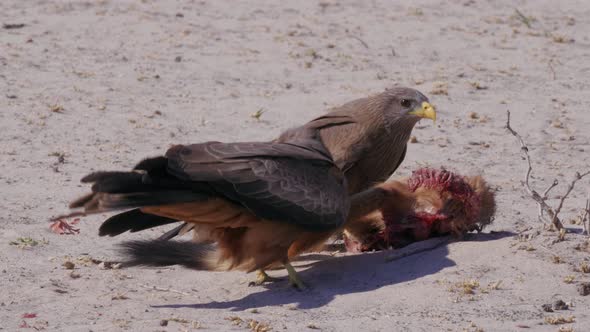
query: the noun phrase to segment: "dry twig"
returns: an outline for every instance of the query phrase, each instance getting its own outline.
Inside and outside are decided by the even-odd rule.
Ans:
[[[523,153],[528,164],[528,168],[523,183],[527,191],[537,203],[539,208],[539,220],[543,222],[548,221],[552,224],[559,230],[563,230],[563,225],[558,217],[559,214],[563,206],[565,200],[574,188],[577,181],[590,174],[590,171],[583,173],[576,172],[574,178],[570,183],[565,194],[561,197],[557,209],[553,210],[546,202],[548,194],[559,182],[555,179],[551,185],[544,191],[542,196],[535,190],[531,187],[529,181],[532,171],[533,170],[528,147],[521,136],[510,126],[510,112],[508,109],[507,114],[507,118],[506,127],[509,132],[518,139]],[[546,220],[543,215],[543,211],[548,215],[550,219]]]
[[[542,198],[544,201],[548,199],[548,195],[551,190],[556,186],[557,186],[559,182],[558,181],[557,179],[554,179],[552,184],[543,192]],[[538,211],[539,218],[542,222],[543,211],[544,212],[540,204],[539,206],[539,213]]]
[[[557,79],[557,74],[555,69],[555,65],[559,65],[563,64],[557,59],[558,58],[552,57],[547,61],[548,67],[552,75],[552,79],[555,80]],[[553,36],[554,39],[557,38],[557,37],[553,35],[549,32],[545,30],[545,34],[549,36]]]
[[[586,235],[590,235],[588,231],[588,227],[590,227],[590,193],[589,191],[587,198],[583,216],[582,217],[582,222],[585,236]],[[588,225],[587,227],[587,223],[588,221]]]
[[[179,294],[184,295],[190,295],[190,294],[180,291],[170,288],[161,288],[156,286],[152,286],[145,284],[141,284],[138,286],[140,286],[147,289],[159,291],[164,292],[170,292]]]
[[[565,200],[574,188],[576,182],[580,180],[584,177],[590,174],[590,170],[586,172],[581,174],[578,172],[576,172],[574,178],[569,185],[566,192],[561,198],[558,206],[553,216],[552,223],[554,224],[561,209]]]
[[[349,35],[349,37],[350,37],[357,40],[358,41],[367,49],[369,49],[369,47],[367,43],[359,37],[353,35]]]
[[[543,199],[547,199],[548,197],[549,192],[556,186],[558,185],[558,183],[557,179],[554,179],[553,183],[543,192]]]
[[[528,168],[525,176],[524,185],[528,193],[531,195],[532,199],[536,201],[539,207],[539,216],[538,216],[541,221],[545,221],[542,212],[545,212],[551,217],[554,224],[557,229],[562,229],[563,226],[551,207],[546,203],[546,197],[542,197],[537,191],[531,188],[529,180],[533,169],[528,151],[529,151],[528,147],[521,136],[510,126],[510,111],[507,111],[507,118],[506,127],[510,133],[518,139],[521,146],[521,150],[525,156],[528,166]],[[553,186],[547,189],[545,193],[549,192]],[[557,181],[555,179],[554,183]]]
[[[529,28],[532,28],[531,22],[533,18],[525,16],[521,11],[516,8],[515,9],[515,14],[516,18],[524,24]]]

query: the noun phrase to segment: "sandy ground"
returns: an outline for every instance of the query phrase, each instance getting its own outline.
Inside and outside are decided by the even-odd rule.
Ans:
[[[570,232],[558,243],[556,233],[542,230],[535,204],[520,187],[526,167],[514,138],[504,128],[507,108],[513,112],[513,125],[528,142],[535,167],[531,183],[541,191],[556,177],[560,182],[547,201],[554,206],[575,172],[590,168],[589,58],[590,4],[584,0],[413,1],[294,1],[280,5],[275,1],[79,1],[0,1],[0,24],[25,24],[23,28],[0,27],[0,296],[0,331],[32,328],[61,331],[116,331],[243,330],[406,331],[539,331],[587,331],[590,324],[590,297],[581,297],[575,288],[590,276],[576,270],[589,258],[580,226],[569,223],[582,209],[590,179],[580,180],[561,211]],[[396,176],[407,175],[419,165],[445,166],[465,174],[481,173],[498,188],[498,213],[494,224],[485,233],[388,263],[388,253],[353,255],[322,253],[309,255],[296,265],[313,289],[302,293],[286,287],[285,281],[258,287],[246,286],[255,277],[240,272],[210,273],[180,269],[102,269],[88,258],[116,260],[115,244],[123,240],[161,235],[162,229],[114,238],[98,238],[97,227],[105,215],[83,218],[78,235],[59,235],[49,232],[47,218],[67,211],[66,202],[88,190],[77,181],[91,169],[126,169],[144,157],[162,153],[170,144],[208,141],[264,140],[323,113],[328,108],[395,84],[415,87],[427,94],[440,111],[437,125],[421,122],[414,132],[419,142],[409,146],[408,156]],[[540,306],[560,299],[570,304],[569,310],[546,313]],[[546,322],[560,318],[574,322],[554,326]],[[66,260],[76,264],[73,271],[61,266]],[[38,242],[28,247],[22,242],[27,236]],[[528,239],[518,239],[517,233],[524,231]],[[260,121],[250,115],[262,110]],[[271,275],[284,276],[284,271],[272,271]],[[518,19],[515,7],[527,18]]]

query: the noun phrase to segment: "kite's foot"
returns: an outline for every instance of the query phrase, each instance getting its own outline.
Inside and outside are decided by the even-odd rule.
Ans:
[[[261,269],[257,271],[257,276],[256,280],[249,283],[249,286],[259,286],[267,282],[270,282],[279,280],[279,278],[275,278],[268,275],[264,270]]]
[[[289,285],[298,289],[299,290],[305,290],[308,288],[301,280],[293,267],[290,263],[285,263],[285,267],[288,273],[289,281]]]

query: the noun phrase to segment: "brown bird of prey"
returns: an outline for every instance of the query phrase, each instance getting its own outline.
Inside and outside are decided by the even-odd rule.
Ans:
[[[371,202],[370,206],[357,213],[355,226],[347,228],[344,234],[345,244],[349,252],[360,252],[403,247],[414,242],[437,236],[450,235],[459,238],[468,232],[481,229],[492,222],[496,207],[494,192],[481,176],[464,176],[442,169],[421,168],[413,172],[410,177],[380,184],[365,192],[363,202]]]
[[[350,194],[356,194],[388,179],[405,159],[407,144],[414,126],[421,118],[436,120],[436,112],[429,102],[427,97],[417,90],[400,87],[394,87],[386,90],[382,93],[352,101],[333,109],[328,113],[286,133],[304,128],[319,128],[320,138],[336,164],[344,173],[348,183],[348,190]],[[194,223],[185,223],[162,235],[159,239],[169,239],[197,228]],[[129,218],[129,223],[126,227],[131,230],[135,229],[137,222]],[[345,228],[354,227],[356,220],[350,217]],[[159,225],[158,221],[154,221],[151,227]],[[122,230],[126,225],[120,225]]]
[[[176,264],[199,270],[221,270],[238,269],[248,271],[259,270],[259,283],[266,279],[265,269],[281,264],[286,267],[291,284],[304,287],[289,262],[300,253],[314,249],[343,227],[350,212],[353,219],[369,206],[353,196],[355,211],[349,211],[351,193],[357,193],[388,177],[403,160],[412,128],[422,118],[435,118],[434,109],[423,94],[410,88],[393,88],[374,96],[353,101],[300,127],[286,131],[277,139],[269,142],[237,143],[212,142],[172,147],[164,156],[144,160],[130,172],[95,172],[81,180],[93,184],[91,193],[71,203],[69,207],[80,209],[70,215],[96,213],[114,210],[127,210],[106,220],[100,227],[99,234],[114,236],[127,231],[133,232],[181,220],[195,227],[195,241],[188,242],[156,240],[127,242],[122,245],[128,258],[127,265],[163,266]]]

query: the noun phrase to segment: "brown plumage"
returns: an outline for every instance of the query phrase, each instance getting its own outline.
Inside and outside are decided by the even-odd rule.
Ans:
[[[325,127],[320,133],[323,142],[337,164],[345,173],[351,193],[357,193],[389,178],[402,162],[406,153],[406,146],[414,126],[420,119],[425,118],[435,119],[436,115],[426,96],[416,90],[405,88],[391,88],[382,93],[369,97],[355,100],[340,106],[324,116],[310,122],[305,126],[313,126],[316,121],[328,121],[342,117],[349,117],[354,120],[342,125]]]
[[[436,114],[428,102],[428,98],[416,90],[401,88],[394,88],[374,96],[353,101],[346,104],[323,117],[328,118],[347,115],[356,121],[340,126],[333,126],[322,130],[321,135],[323,141],[338,166],[343,170],[348,181],[349,194],[356,194],[368,189],[377,183],[383,182],[391,176],[404,160],[407,149],[407,144],[414,126],[421,118],[436,119]],[[414,116],[403,116],[404,111],[393,112],[389,114],[380,111],[390,106],[403,106],[404,101],[411,101],[412,107],[422,107],[423,112]],[[363,221],[353,216],[348,219],[344,229],[363,227]],[[371,206],[377,202],[357,198],[359,209]]]
[[[413,127],[420,119],[425,118],[435,120],[437,114],[428,102],[428,98],[417,90],[400,87],[395,87],[375,95],[355,100],[333,109],[328,113],[307,123],[303,126],[286,131],[275,141],[280,141],[289,135],[303,128],[319,128],[321,140],[337,165],[344,173],[346,177],[350,194],[358,193],[388,179],[400,165],[405,157],[407,146]],[[194,228],[194,224],[184,224],[163,235],[160,239],[170,239],[177,235],[186,233]],[[354,227],[355,219],[349,219],[348,226]]]
[[[380,184],[365,192],[373,194],[370,205],[364,210],[357,213],[354,227],[348,227],[345,233],[345,244],[349,252],[358,252],[402,247],[411,243],[432,237],[451,234],[457,238],[468,232],[481,229],[492,222],[495,211],[495,194],[481,176],[464,177],[452,172],[440,169],[423,168],[414,171],[411,177]],[[353,205],[361,203],[353,201]]]
[[[127,210],[106,220],[100,227],[100,235],[114,236],[127,231],[133,232],[178,221],[186,221],[185,230],[194,228],[194,241],[133,241],[122,244],[128,258],[127,265],[146,265],[159,266],[177,264],[196,269],[215,270],[223,269],[262,270],[277,264],[285,264],[292,282],[301,285],[288,262],[299,254],[323,244],[325,240],[343,227],[349,213],[349,193],[357,193],[386,178],[399,166],[405,154],[405,146],[415,123],[423,117],[434,118],[434,111],[423,95],[414,89],[394,88],[372,97],[356,100],[302,126],[287,131],[272,142],[234,143],[211,142],[170,148],[165,156],[144,160],[130,172],[95,172],[81,180],[93,184],[91,193],[73,202],[70,208],[80,208],[72,214],[86,214],[117,210]],[[168,239],[183,231],[178,227],[164,236]],[[354,217],[365,207],[364,203],[353,213]],[[366,196],[352,196],[355,201]]]

